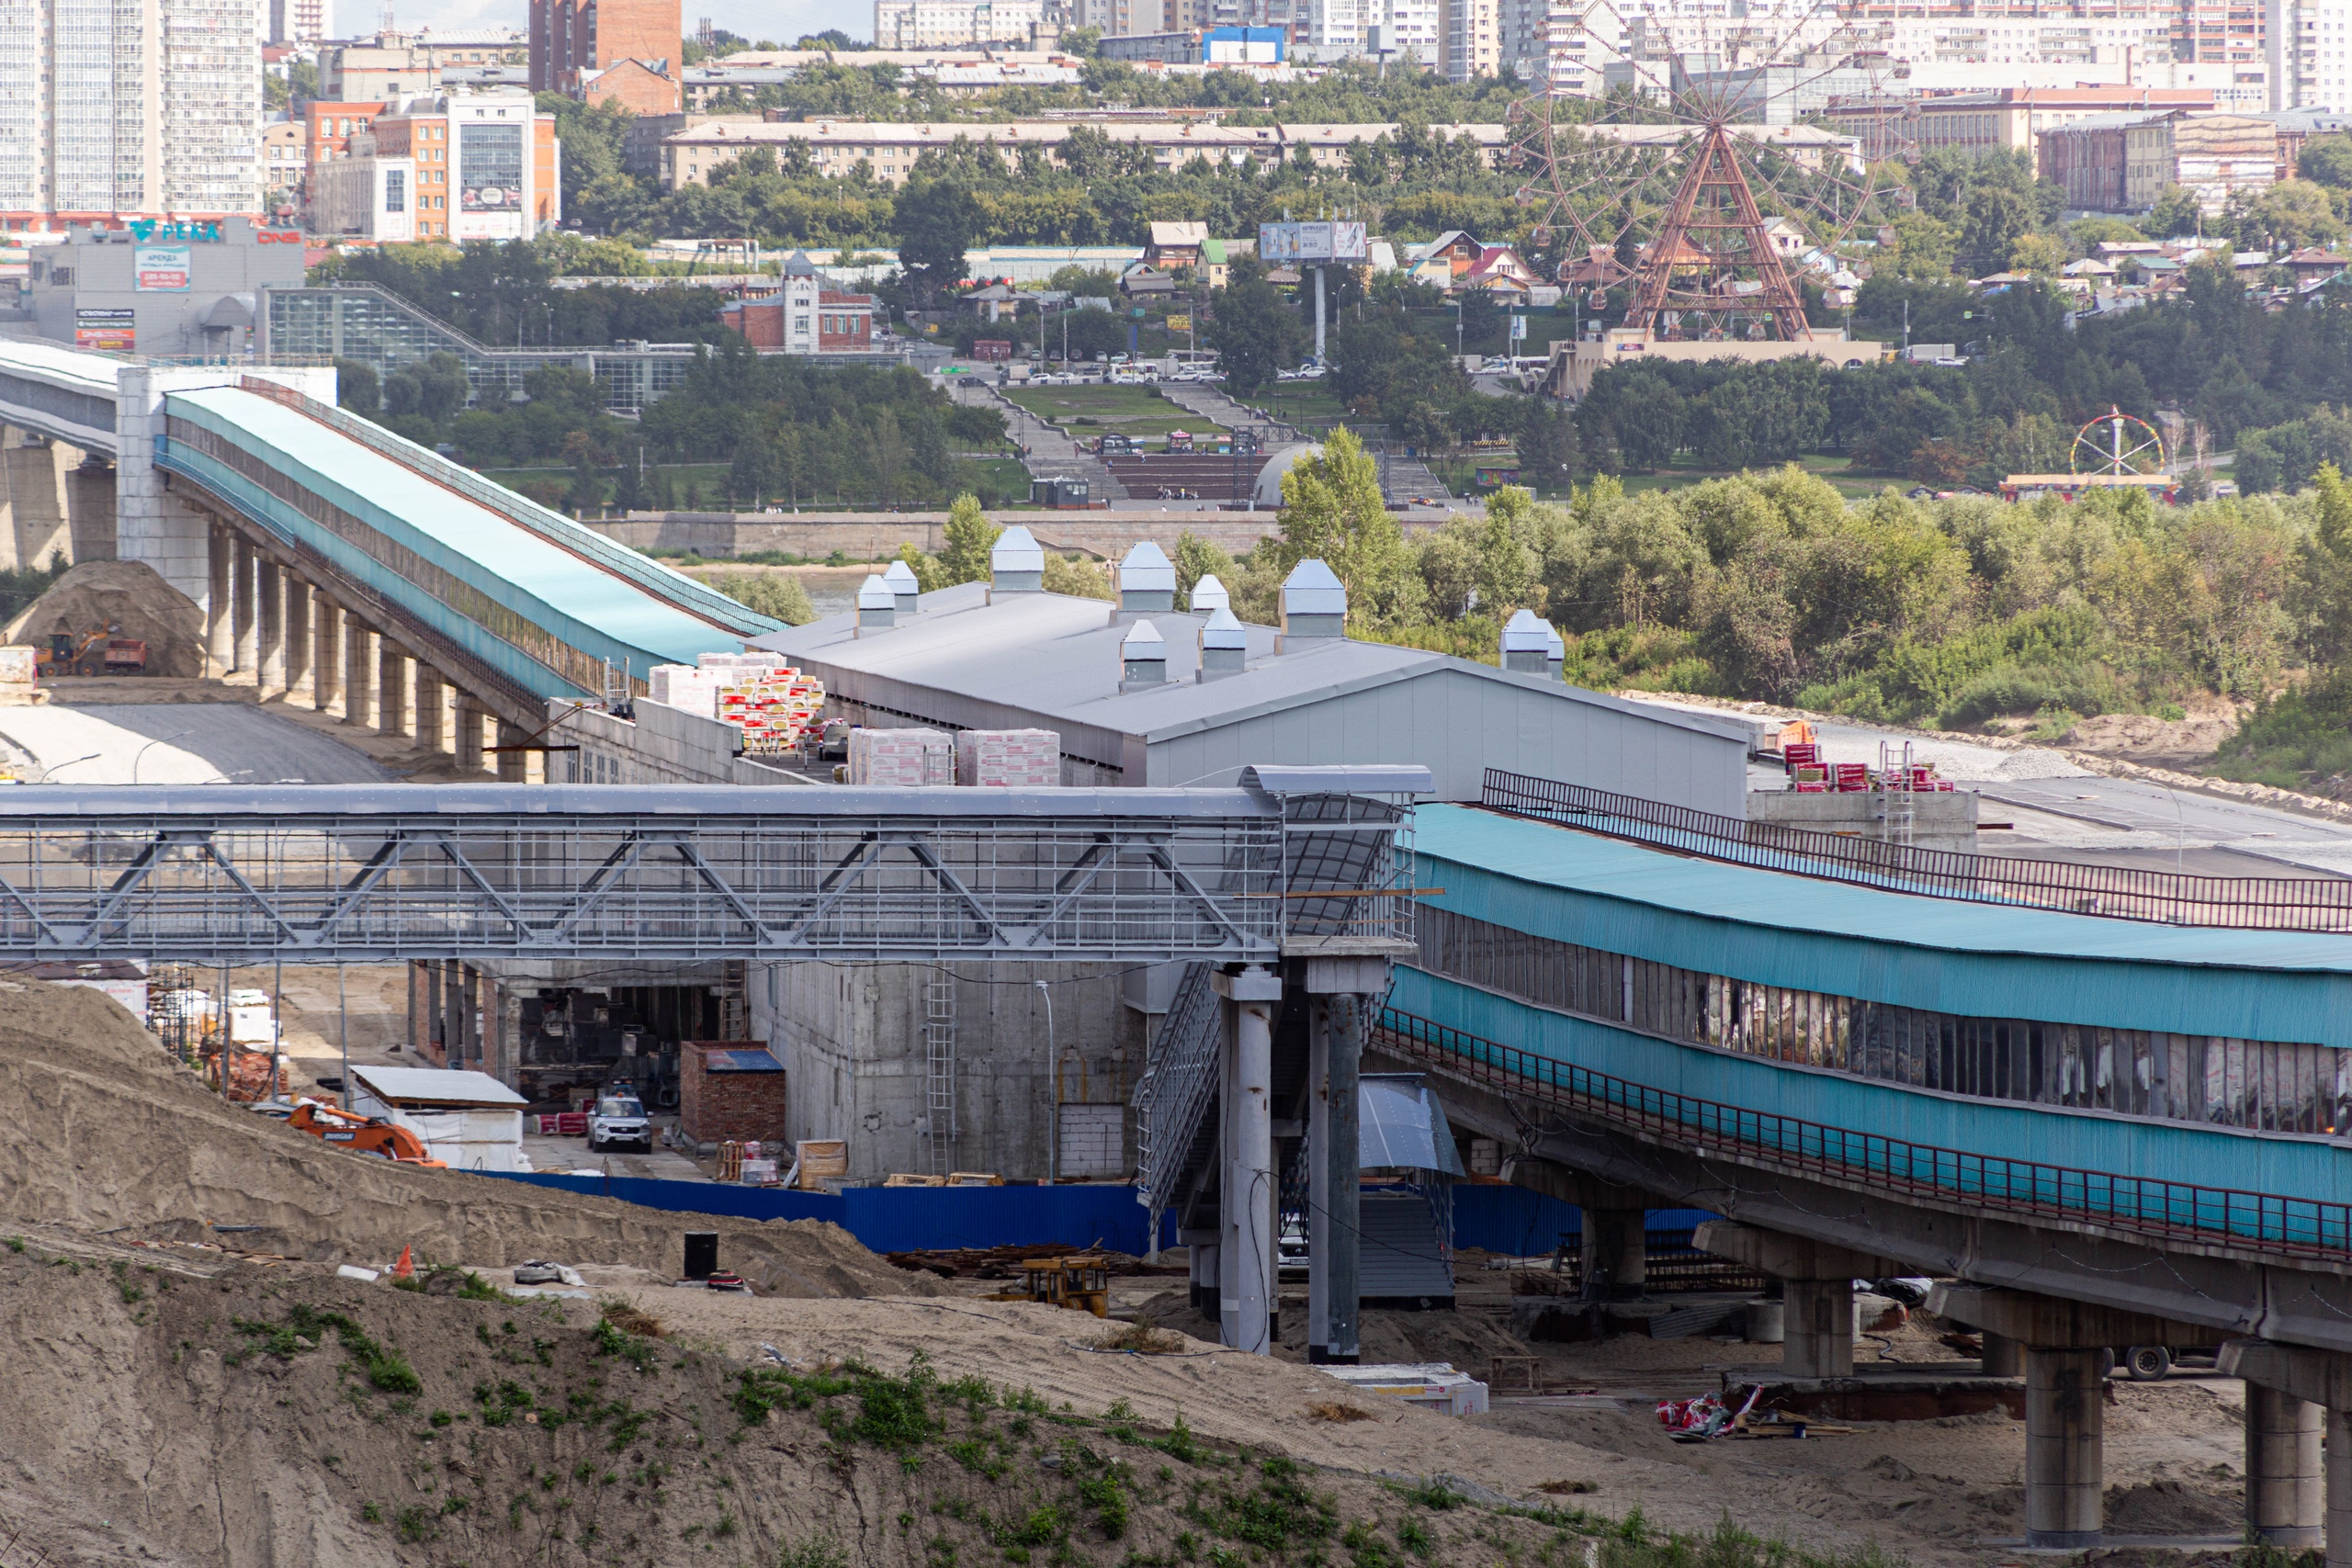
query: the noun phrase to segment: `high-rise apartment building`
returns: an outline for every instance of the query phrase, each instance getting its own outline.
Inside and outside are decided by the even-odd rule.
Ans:
[[[2265,9],[2265,39],[2274,109],[2320,108],[2342,111],[2352,107],[2352,0],[2267,0]]]
[[[14,231],[140,215],[208,218],[259,212],[263,199],[261,18],[254,0],[17,0],[0,8],[0,222]]]
[[[307,45],[319,43],[328,36],[328,10],[326,0],[268,0],[268,42]]]
[[[875,48],[909,51],[996,43],[1027,45],[1046,19],[1045,0],[876,0],[873,9]],[[1147,14],[1153,23],[1160,21],[1163,6],[1156,0],[1151,4],[1131,7],[1118,19],[1132,27],[1132,17]],[[1104,36],[1132,36],[1117,28],[1105,28]]]
[[[1442,66],[1448,79],[1458,83],[1496,74],[1500,62],[1499,0],[1444,0],[1443,17],[1445,47]]]
[[[529,39],[530,85],[533,90],[579,94],[584,74],[604,70],[629,59],[664,67],[674,79],[680,69],[683,19],[681,0],[530,0]]]

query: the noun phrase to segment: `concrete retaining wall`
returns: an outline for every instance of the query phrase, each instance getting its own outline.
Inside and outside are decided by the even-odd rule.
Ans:
[[[631,513],[623,520],[590,520],[586,526],[637,549],[690,549],[714,558],[776,550],[821,560],[837,550],[852,560],[875,560],[895,556],[903,543],[934,554],[943,547],[947,512],[921,513]],[[999,525],[1022,523],[1047,547],[1115,560],[1140,540],[1149,539],[1172,555],[1180,535],[1188,531],[1238,556],[1277,530],[1275,513],[1137,511],[1006,512],[992,518]]]

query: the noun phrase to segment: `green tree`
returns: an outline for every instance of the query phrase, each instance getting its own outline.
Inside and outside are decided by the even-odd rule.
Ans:
[[[1539,496],[1567,492],[1585,466],[1572,411],[1563,402],[1544,398],[1528,399],[1516,446],[1521,481]]]
[[[1229,391],[1250,397],[1276,382],[1279,373],[1297,364],[1305,352],[1308,334],[1297,313],[1267,281],[1253,259],[1246,259],[1234,266],[1228,284],[1212,294],[1212,317],[1204,336],[1217,352]]]
[[[960,179],[943,179],[920,174],[907,183],[893,204],[891,223],[902,268],[911,285],[922,295],[935,296],[965,276],[966,256],[980,231],[984,214],[970,186]]]
[[[797,577],[786,572],[738,572],[720,575],[710,580],[710,586],[752,610],[796,626],[816,620],[817,612],[804,586]]]
[[[944,527],[944,543],[937,560],[942,585],[987,581],[990,575],[990,550],[1001,531],[989,523],[982,512],[977,497],[968,492],[957,495],[951,506],[949,518]]]
[[[1214,575],[1229,589],[1237,565],[1232,557],[1221,547],[1187,529],[1181,533],[1171,560],[1176,571],[1179,597],[1188,608],[1193,586],[1204,577]]]
[[[728,478],[728,492],[736,500],[756,506],[775,490],[775,464],[771,447],[763,433],[755,427],[738,443]]]
[[[2337,132],[2327,135],[2313,137],[2305,141],[2296,160],[2295,170],[2297,177],[2336,190],[2352,190],[2352,135]]]
[[[1379,628],[1409,625],[1419,617],[1426,592],[1400,528],[1382,500],[1376,463],[1349,429],[1335,428],[1319,452],[1308,453],[1283,475],[1278,539],[1260,546],[1272,546],[1271,563],[1283,575],[1301,559],[1321,558],[1348,589],[1351,618]]]
[[[1898,212],[1889,224],[1895,236],[1894,271],[1902,279],[1928,283],[1950,277],[1957,255],[1958,241],[1951,226],[1923,212],[1914,210]]]
[[[2158,237],[2172,237],[2197,233],[2201,228],[2201,207],[2195,194],[2177,185],[2167,185],[2158,193],[2143,226],[2149,234]]]
[[[337,405],[362,417],[373,419],[381,410],[381,384],[377,371],[366,362],[339,358],[333,361],[337,378]]]
[[[2345,237],[2346,225],[2336,214],[2326,189],[2309,179],[2297,179],[2275,183],[2252,208],[2251,216],[2256,228],[2278,248],[2291,249],[2330,244]]]
[[[1540,561],[1523,541],[1532,506],[1532,496],[1522,487],[1510,486],[1497,491],[1487,501],[1477,540],[1476,573],[1478,611],[1499,621],[1521,606],[1541,609],[1545,594],[1540,577]]]

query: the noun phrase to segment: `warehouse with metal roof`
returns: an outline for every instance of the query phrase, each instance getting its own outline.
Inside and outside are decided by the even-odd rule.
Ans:
[[[997,542],[993,579],[908,597],[876,590],[865,607],[754,639],[824,682],[835,713],[876,728],[1045,728],[1059,734],[1066,785],[1230,784],[1250,763],[1419,763],[1431,770],[1441,800],[1476,800],[1484,769],[1499,768],[1736,817],[1745,816],[1747,727],[1709,716],[1648,707],[1562,683],[1556,656],[1544,671],[1503,669],[1426,650],[1356,640],[1344,636],[1345,591],[1321,561],[1303,562],[1284,585],[1282,628],[1238,623],[1214,577],[1194,586],[1188,611],[1174,611],[1175,573],[1157,546],[1140,545],[1120,564],[1118,604],[1040,592],[1041,552],[1025,528],[1012,527]]]

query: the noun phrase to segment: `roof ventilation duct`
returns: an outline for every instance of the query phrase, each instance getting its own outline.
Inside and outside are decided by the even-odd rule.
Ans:
[[[1230,610],[1229,594],[1217,577],[1214,573],[1203,575],[1195,583],[1189,597],[1190,609],[1193,614],[1208,615],[1219,610]]]
[[[898,600],[887,580],[880,573],[866,576],[856,594],[856,632],[860,637],[894,627]]]
[[[1160,547],[1148,540],[1136,544],[1121,561],[1118,568],[1118,616],[1173,612],[1176,585],[1175,569]]]
[[[895,610],[901,615],[910,615],[918,612],[919,581],[911,568],[904,559],[894,560],[882,575],[882,580],[888,584],[895,598]]]
[[[1005,529],[998,537],[990,551],[991,588],[993,593],[1042,592],[1044,551],[1026,526],[1016,525]]]
[[[1523,608],[1514,613],[1500,633],[1500,663],[1505,671],[1546,674],[1554,637],[1551,626],[1531,610]],[[1550,667],[1555,673],[1557,665]]]
[[[1242,672],[1247,660],[1247,636],[1245,627],[1227,609],[1221,606],[1212,612],[1199,632],[1200,660],[1195,680],[1204,682]]]
[[[1168,658],[1165,639],[1149,620],[1137,620],[1127,632],[1121,643],[1122,674],[1120,688],[1123,692],[1164,684],[1166,681]]]
[[[1345,586],[1327,564],[1318,558],[1299,561],[1281,588],[1282,621],[1284,647],[1294,641],[1343,638],[1348,605]]]

